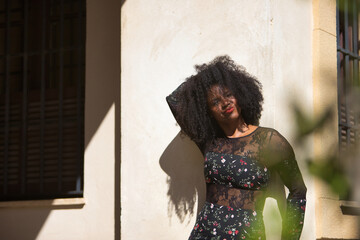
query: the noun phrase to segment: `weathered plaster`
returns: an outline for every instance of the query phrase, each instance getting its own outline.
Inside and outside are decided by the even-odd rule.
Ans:
[[[276,128],[292,142],[292,126],[291,107],[288,98],[301,90],[302,103],[312,106],[311,19],[311,1],[277,1],[271,0],[243,1],[233,0],[221,1],[187,0],[183,1],[129,0],[122,6],[122,148],[122,226],[122,238],[127,239],[187,239],[196,217],[196,199],[203,201],[204,188],[201,184],[201,164],[194,163],[202,160],[197,149],[177,135],[179,129],[165,101],[165,97],[188,76],[194,73],[193,65],[209,61],[218,55],[228,54],[238,63],[243,65],[262,82],[265,96],[264,110],[261,125]],[[305,226],[303,239],[314,239],[311,211],[315,201],[309,201],[310,214]],[[311,179],[306,178],[308,188],[312,189]],[[295,149],[299,156],[305,156],[300,149]],[[187,157],[195,157],[193,164]],[[181,209],[175,212],[174,204]],[[313,153],[310,146],[308,154]],[[308,197],[312,199],[311,189]],[[299,160],[302,169],[304,164]]]

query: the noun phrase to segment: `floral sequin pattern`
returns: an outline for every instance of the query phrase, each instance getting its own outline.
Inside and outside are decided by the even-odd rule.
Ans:
[[[288,239],[292,239],[296,240],[300,238],[305,213],[306,203],[306,199],[288,199],[287,202],[286,222],[284,224],[283,232],[282,234],[283,238]]]
[[[255,211],[233,208],[206,202],[202,210],[199,215],[196,223],[189,239],[203,240],[207,239],[212,240],[255,239],[265,239],[264,232],[264,227],[262,223],[263,222],[258,220],[263,216]]]
[[[229,187],[233,187],[245,189],[251,189],[258,190],[266,186],[270,176],[267,167],[265,166],[255,159],[247,157],[237,155],[229,154],[224,154],[212,152],[207,152],[205,157],[204,172],[205,177],[207,183],[218,184],[224,184]]]

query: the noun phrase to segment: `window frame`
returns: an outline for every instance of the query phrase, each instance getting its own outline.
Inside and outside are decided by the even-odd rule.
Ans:
[[[336,0],[336,8],[337,60],[338,107],[338,128],[339,150],[340,154],[347,154],[351,149],[355,147],[359,140],[359,114],[356,110],[357,104],[351,97],[354,89],[360,87],[359,70],[360,57],[359,48],[359,39],[360,25],[359,21],[360,9],[360,3],[355,0],[350,1],[346,0]],[[351,194],[342,200],[351,200],[352,198]],[[346,164],[352,164],[347,161],[353,161],[353,159],[346,159]],[[359,161],[359,159],[354,160]]]
[[[83,197],[83,189],[84,142],[85,60],[85,18],[86,13],[85,0],[70,1],[66,0],[41,1],[41,6],[36,6],[41,9],[41,34],[32,34],[40,43],[40,49],[30,51],[30,16],[29,12],[31,0],[23,0],[22,18],[22,23],[16,23],[22,25],[21,51],[16,53],[11,52],[11,44],[15,45],[18,38],[11,37],[11,28],[15,25],[11,18],[16,12],[11,5],[14,1],[4,0],[5,7],[0,13],[4,17],[3,28],[5,37],[3,55],[0,51],[0,59],[4,61],[3,67],[0,63],[0,73],[4,76],[0,80],[3,86],[0,86],[0,101],[0,108],[4,114],[3,121],[4,125],[0,147],[0,201],[32,200]],[[47,114],[50,107],[57,116],[51,119],[56,122],[57,134],[56,150],[58,154],[57,165],[52,166],[57,176],[52,175],[51,186],[55,180],[57,190],[49,192],[43,184],[49,179],[49,168],[46,168],[47,154],[46,138],[47,124],[50,118]],[[30,115],[34,104],[38,106],[38,139],[36,143],[39,151],[38,159],[30,159],[31,146],[29,129],[34,128]],[[73,26],[78,34],[77,38],[72,42],[73,46],[65,46],[64,39],[70,35],[67,22],[70,14],[66,12],[72,3],[79,4],[73,8],[78,10],[76,15],[77,25]],[[21,82],[18,80],[21,90],[15,94],[10,91],[13,84],[11,69],[13,69],[12,60],[21,57]],[[66,135],[69,131],[68,124],[76,125],[76,150],[71,150],[76,156],[66,157]],[[39,56],[39,70],[37,82],[41,85],[33,90],[29,90],[34,81],[30,79],[31,56]],[[55,23],[49,21],[48,6],[52,12],[58,12],[57,26],[59,30],[53,36],[46,29]],[[35,162],[39,166],[36,174],[35,187],[32,191],[29,186],[30,176],[29,170],[30,165]],[[46,57],[52,53],[56,54],[56,68],[46,69],[49,61]],[[16,193],[9,194],[9,177],[16,175]],[[47,74],[53,74],[57,75],[56,87],[49,89],[50,85],[47,81]],[[71,191],[63,186],[66,181],[66,173],[77,179],[71,181],[74,186]],[[71,73],[76,76],[75,82],[72,86],[66,85],[66,81],[71,81],[73,75],[65,76],[67,70],[73,68],[79,68]],[[67,53],[72,53],[77,56],[77,63],[72,65],[67,63],[73,61],[67,59]],[[18,153],[15,160],[11,161],[11,148],[15,148]],[[11,145],[12,132],[18,135],[16,144]],[[50,47],[51,40],[60,42],[57,47]],[[16,131],[10,130],[15,128],[12,122],[16,115],[17,126]],[[14,114],[13,108],[17,109],[18,115]],[[32,95],[36,96],[37,100],[32,100]],[[69,104],[69,100],[73,100],[74,104]],[[73,168],[68,171],[70,164]],[[15,175],[9,171],[16,171]],[[70,162],[65,164],[65,159]],[[10,167],[16,162],[15,167]],[[75,169],[76,173],[70,172]]]

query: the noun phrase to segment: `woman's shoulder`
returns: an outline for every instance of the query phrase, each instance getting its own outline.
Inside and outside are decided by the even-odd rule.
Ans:
[[[255,129],[254,133],[264,135],[270,138],[277,135],[281,135],[278,131],[273,128],[268,127],[258,126],[256,130]]]
[[[289,143],[285,137],[277,130],[273,128],[267,127],[260,127],[260,125],[258,130],[257,131],[259,135],[260,133],[262,137],[266,139],[266,142],[270,143],[268,144],[285,145],[289,145]]]
[[[267,134],[271,137],[275,136],[279,137],[283,137],[283,135],[277,130],[273,128],[269,127],[258,126],[258,127],[257,131],[262,133],[266,133]]]
[[[273,153],[280,154],[283,156],[293,156],[294,152],[292,147],[288,140],[283,136],[280,132],[273,128],[264,128],[262,129],[266,134],[266,139],[268,150],[272,151]]]

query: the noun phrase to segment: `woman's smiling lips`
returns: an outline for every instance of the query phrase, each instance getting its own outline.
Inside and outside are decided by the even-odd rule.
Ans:
[[[233,112],[234,111],[234,107],[231,107],[227,109],[227,111],[226,109],[224,113],[229,114]]]

